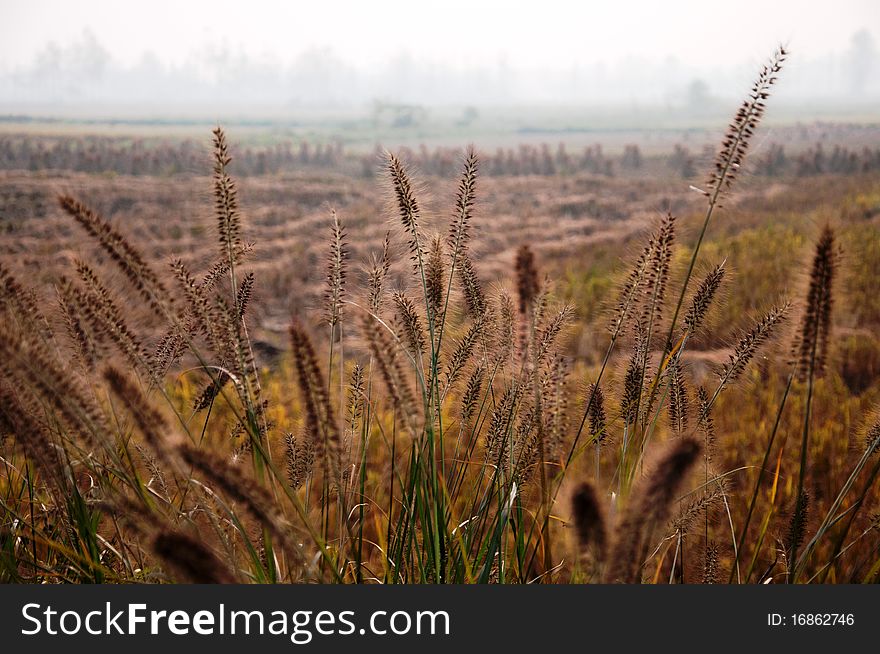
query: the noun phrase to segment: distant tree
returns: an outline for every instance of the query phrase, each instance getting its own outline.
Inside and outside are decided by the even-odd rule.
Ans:
[[[850,89],[853,94],[863,94],[873,71],[877,55],[874,39],[870,32],[866,29],[862,29],[853,34],[849,51],[847,69],[849,73]]]
[[[457,126],[465,127],[470,126],[479,116],[479,111],[474,106],[468,106],[464,108],[461,116],[457,122]]]
[[[624,152],[621,160],[621,164],[623,168],[634,170],[641,168],[642,162],[642,156],[638,145],[632,144],[625,146]]]
[[[709,101],[710,97],[709,86],[703,79],[694,79],[687,87],[686,95],[688,106],[693,109],[698,110],[705,108]]]

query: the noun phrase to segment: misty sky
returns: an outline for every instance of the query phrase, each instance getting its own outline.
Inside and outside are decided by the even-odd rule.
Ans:
[[[876,0],[743,0],[723,2],[689,0],[592,2],[567,0],[497,1],[311,0],[307,2],[156,0],[134,3],[105,0],[0,0],[0,103],[93,100],[152,97],[222,99],[219,78],[247,88],[255,102],[302,102],[301,94],[323,102],[368,102],[371,97],[442,103],[445,88],[452,103],[474,94],[478,101],[509,100],[580,101],[598,96],[600,88],[616,99],[644,97],[653,102],[679,92],[697,78],[708,78],[711,95],[736,95],[780,40],[794,52],[791,88],[801,95],[844,92],[876,95],[880,86],[880,61],[874,39],[880,38],[880,3]],[[871,55],[852,73],[853,34],[865,29],[862,50]],[[590,97],[573,86],[590,87]]]
[[[478,59],[503,60],[516,67],[568,67],[574,63],[631,56],[676,57],[686,64],[731,65],[750,58],[762,57],[779,39],[813,57],[844,48],[853,33],[863,27],[880,28],[880,4],[875,0],[837,0],[830,2],[779,0],[739,0],[733,3],[704,0],[577,2],[570,0],[511,1],[313,0],[305,2],[156,0],[129,4],[111,0],[1,0],[0,59],[7,66],[27,65],[48,42],[69,43],[88,28],[119,62],[134,64],[149,50],[165,63],[179,64],[197,50],[223,43],[250,56],[291,60],[312,46],[331,46],[344,60],[367,67],[404,50],[417,57],[465,66]]]

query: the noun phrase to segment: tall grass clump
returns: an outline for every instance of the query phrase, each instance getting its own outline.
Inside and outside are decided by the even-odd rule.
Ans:
[[[816,247],[805,304],[767,297],[762,308],[714,336],[732,345],[698,371],[690,345],[705,337],[731,276],[726,259],[701,256],[711,223],[734,186],[787,53],[781,48],[764,68],[729,126],[703,192],[706,204],[696,240],[677,257],[688,223],[669,213],[658,218],[623,275],[595,364],[572,356],[568,328],[583,317],[558,297],[538,244],[512,243],[510,285],[483,278],[472,239],[480,215],[480,157],[472,147],[461,156],[456,190],[440,220],[427,214],[416,179],[403,156],[386,153],[383,171],[390,194],[389,231],[359,275],[343,210],[329,211],[320,312],[295,305],[287,333],[287,350],[276,366],[264,365],[255,352],[251,308],[262,290],[236,182],[234,156],[222,128],[213,132],[214,243],[211,260],[153,261],[116,225],[70,195],[59,198],[60,209],[103,255],[81,261],[55,283],[51,302],[0,265],[0,432],[4,437],[0,579],[38,583],[81,582],[433,583],[672,582],[874,579],[880,560],[859,545],[875,528],[863,510],[876,500],[878,428],[868,427],[865,445],[842,487],[828,498],[811,494],[811,464],[818,379],[830,369],[833,284],[838,266],[835,234],[826,228]],[[732,439],[728,395],[738,402],[757,384],[764,391],[774,424],[748,424],[749,448]],[[770,364],[790,314],[800,315],[792,364]],[[797,461],[784,449],[792,428],[787,404],[804,399]],[[790,519],[781,527],[778,506],[791,500]],[[750,459],[754,442],[766,443],[761,463]]]

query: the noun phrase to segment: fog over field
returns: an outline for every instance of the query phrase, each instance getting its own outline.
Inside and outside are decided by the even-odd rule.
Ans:
[[[863,115],[880,99],[880,11],[874,2],[847,0],[825,8],[793,2],[739,2],[707,29],[705,3],[679,1],[655,7],[650,3],[623,3],[609,8],[550,1],[537,16],[523,3],[425,3],[418,16],[394,0],[368,3],[337,2],[319,6],[303,3],[156,3],[122,12],[111,2],[66,3],[47,0],[25,3],[4,2],[0,39],[0,113],[59,117],[178,116],[289,116],[328,109],[361,114],[383,103],[430,107],[576,106],[640,108],[710,114],[742,94],[757,63],[781,40],[796,55],[778,94],[778,107],[797,107],[799,120],[829,109]]]

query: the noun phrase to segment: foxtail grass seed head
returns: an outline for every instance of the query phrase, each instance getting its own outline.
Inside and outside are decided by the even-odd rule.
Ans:
[[[365,410],[365,378],[363,366],[359,363],[354,364],[349,380],[346,407],[346,422],[353,432],[356,424],[364,414]]]
[[[345,282],[347,271],[347,264],[348,254],[345,229],[340,222],[336,210],[331,210],[331,234],[330,249],[327,260],[326,286],[324,298],[325,302],[325,320],[331,328],[336,327],[340,320],[342,313],[342,304],[345,293]]]
[[[707,545],[704,552],[704,560],[702,584],[714,584],[718,583],[719,553],[719,549],[716,543],[710,541]]]
[[[641,322],[637,320],[634,325],[634,341],[624,378],[623,393],[621,400],[621,414],[628,424],[633,424],[637,418],[642,389],[644,384],[644,362],[647,355],[647,342],[645,329]]]
[[[685,315],[683,323],[686,332],[690,335],[694,334],[702,324],[711,306],[712,301],[721,285],[725,274],[724,262],[713,268],[711,272],[704,277],[693,296],[691,303]]]
[[[380,376],[385,384],[391,403],[391,408],[403,418],[405,424],[411,435],[415,437],[418,433],[416,427],[416,398],[410,386],[405,369],[398,356],[398,348],[386,331],[384,327],[380,326],[371,316],[365,315],[363,319],[362,330],[367,342],[368,347]]]
[[[457,341],[456,346],[450,358],[445,371],[446,381],[446,389],[451,388],[460,378],[465,367],[473,355],[476,345],[488,322],[488,318],[483,318],[472,323],[470,327],[463,337]]]
[[[212,301],[205,288],[197,283],[195,278],[184,263],[180,259],[174,258],[170,263],[170,267],[187,303],[187,309],[193,317],[190,325],[192,333],[197,333],[205,335],[212,350],[222,360],[230,359],[232,354],[228,349],[228,339],[221,327],[225,321],[218,308],[216,301]]]
[[[32,393],[44,403],[46,409],[54,413],[51,418],[70,430],[70,436],[75,435],[90,452],[97,453],[111,448],[110,438],[114,431],[108,424],[105,415],[88,387],[72,376],[45,343],[33,334],[26,334],[16,327],[11,326],[0,331],[0,368],[6,381]]]
[[[0,378],[0,443],[7,433],[14,435],[14,441],[21,449],[43,481],[49,484],[51,489],[58,493],[57,499],[61,500],[66,492],[67,467],[63,459],[64,450],[56,446],[50,427],[42,417],[40,408],[32,406],[33,402],[24,397],[20,389],[14,389]]]
[[[536,342],[535,355],[535,363],[539,366],[543,364],[556,345],[561,335],[574,318],[574,307],[570,305],[564,305],[559,311],[555,313],[545,326],[538,331]]]
[[[494,348],[498,365],[503,366],[508,360],[513,350],[514,342],[514,326],[515,322],[513,304],[511,297],[506,292],[502,291],[499,295],[498,301],[500,317],[496,324],[495,344]]]
[[[380,312],[382,302],[384,282],[389,272],[391,263],[390,254],[390,234],[386,232],[383,242],[383,246],[381,254],[374,262],[368,274],[368,289],[369,309],[374,315],[378,316]]]
[[[298,490],[303,487],[312,474],[314,459],[314,446],[313,439],[304,433],[297,437],[290,433],[286,433],[284,438],[285,444],[286,465],[288,481],[294,490]]]
[[[462,432],[470,431],[470,423],[478,407],[478,403],[480,399],[484,384],[486,371],[484,365],[477,365],[469,377],[461,400],[460,419],[460,428]]]
[[[596,558],[600,561],[604,559],[607,538],[604,517],[594,487],[586,482],[582,482],[576,489],[572,497],[572,510],[579,543],[582,552],[586,552],[590,547],[594,548]]]
[[[101,346],[96,335],[79,309],[80,300],[78,291],[69,280],[62,279],[60,284],[56,288],[58,303],[70,343],[73,347],[77,357],[85,370],[92,373],[96,368],[98,360],[102,357]]]
[[[198,584],[212,584],[235,583],[233,575],[214,553],[200,540],[189,535],[178,532],[164,531],[156,535],[152,543],[152,549],[169,570],[175,578],[181,581]]]
[[[509,460],[512,428],[514,423],[516,409],[522,396],[522,387],[515,382],[506,388],[492,413],[486,435],[485,445],[486,453],[486,463],[490,465],[502,465]]]
[[[607,419],[606,415],[604,395],[600,387],[592,382],[587,392],[587,396],[589,404],[587,410],[589,422],[590,435],[597,444],[601,444],[607,438]]]
[[[472,260],[467,252],[462,252],[459,256],[459,262],[457,268],[459,281],[463,290],[465,301],[467,314],[474,321],[485,314],[488,305],[483,287],[475,268]]]
[[[866,443],[866,451],[870,452],[872,455],[876,455],[880,449],[880,421],[876,422],[867,430],[865,439]]]
[[[93,237],[123,272],[134,288],[157,314],[164,317],[167,305],[171,304],[172,296],[166,292],[164,286],[151,266],[147,264],[143,255],[116,229],[96,213],[69,195],[62,195],[59,200],[62,209],[73,218],[89,235]]]
[[[249,514],[269,530],[273,537],[288,552],[298,552],[293,527],[283,515],[278,504],[267,490],[243,472],[242,467],[233,465],[229,460],[205,449],[198,448],[188,443],[184,443],[177,448],[184,461],[193,468],[193,473],[202,477],[213,492],[218,492],[229,500],[237,503]]]
[[[689,534],[694,527],[698,525],[700,521],[709,515],[716,507],[722,503],[727,489],[725,481],[720,481],[716,484],[713,484],[701,492],[694,498],[684,504],[673,518],[670,525],[674,531],[683,536]]]
[[[403,292],[394,292],[392,297],[396,310],[397,318],[405,343],[415,357],[419,358],[425,355],[427,338],[424,329],[421,318],[418,314],[415,304]]]
[[[317,448],[317,454],[327,474],[331,475],[333,480],[338,480],[341,470],[341,438],[335,412],[332,406],[325,376],[321,374],[314,348],[310,336],[300,324],[293,322],[289,330],[294,361],[297,374],[297,379],[306,413],[306,428],[311,435]]]
[[[230,262],[227,258],[222,258],[214,263],[210,269],[204,275],[201,281],[197,285],[202,291],[206,292],[213,289],[221,278],[225,276],[229,273],[231,263],[238,263],[238,261]]]
[[[229,175],[227,169],[232,160],[223,128],[218,127],[213,130],[213,141],[214,175],[213,180],[215,213],[217,221],[220,250],[220,257],[232,261],[236,254],[242,248],[241,232],[241,222],[238,206],[237,191],[235,183]]]
[[[833,287],[838,257],[835,244],[835,235],[830,226],[826,226],[817,242],[810,275],[809,287],[800,327],[795,340],[794,351],[797,374],[802,379],[806,379],[808,375],[821,376],[824,372],[826,366],[833,307]]]
[[[19,282],[7,267],[0,263],[0,317],[7,311],[12,313],[18,321],[22,322],[37,335],[47,341],[52,338],[53,332],[50,324],[41,310],[37,296],[32,290],[27,288]]]
[[[166,456],[169,450],[169,443],[165,440],[170,428],[165,418],[130,377],[118,368],[111,365],[104,368],[103,377],[114,396],[129,410],[140,432],[153,451],[167,461]]]
[[[648,263],[643,291],[641,321],[646,325],[653,325],[658,323],[661,316],[670,269],[675,230],[675,218],[671,213],[667,213],[659,225],[648,246],[651,252]]]
[[[156,457],[152,454],[148,448],[140,444],[136,444],[135,447],[150,475],[147,487],[152,489],[158,493],[165,501],[170,501],[170,497],[166,475],[160,466]]]
[[[417,266],[424,255],[420,231],[420,222],[421,218],[419,204],[415,196],[412,184],[405,167],[399,158],[389,152],[388,159],[388,170],[395,196],[400,220],[406,234],[408,245],[412,259]]]
[[[129,328],[117,303],[110,291],[102,284],[97,275],[88,265],[82,262],[76,262],[76,268],[85,288],[83,293],[73,292],[71,299],[78,310],[90,323],[94,331],[107,337],[127,360],[133,369],[141,369],[148,372],[152,369],[149,358],[138,336]]]
[[[669,364],[668,373],[669,399],[668,403],[669,423],[675,433],[680,434],[686,432],[688,426],[689,412],[689,400],[681,362],[677,357]]]
[[[673,502],[678,496],[687,474],[696,462],[701,451],[700,444],[688,436],[674,441],[658,462],[654,471],[631,498],[621,518],[616,531],[615,545],[612,552],[608,579],[617,583],[637,583],[655,531],[662,524],[669,518]]]
[[[425,286],[427,294],[427,305],[430,312],[430,318],[436,326],[443,322],[443,314],[445,307],[445,296],[447,283],[443,250],[443,243],[440,236],[436,236],[431,243],[425,271]]]
[[[652,233],[648,238],[634,265],[620,290],[616,306],[609,324],[609,329],[614,339],[629,323],[628,318],[637,308],[637,303],[650,276],[651,265],[658,257],[657,250],[660,233]]]
[[[238,289],[235,303],[238,321],[241,322],[244,318],[251,300],[256,275],[252,272],[247,272],[241,282]]]
[[[205,387],[201,393],[196,396],[193,402],[193,411],[198,412],[210,408],[223,389],[230,380],[229,374],[222,370],[217,376],[216,380],[210,381]]]
[[[519,310],[521,314],[527,313],[538,293],[540,284],[538,272],[536,266],[534,254],[531,249],[526,243],[520,246],[517,252],[515,264],[515,270],[517,281],[517,289],[519,301]]]
[[[546,400],[544,407],[546,431],[544,438],[544,455],[546,460],[550,461],[559,459],[564,442],[567,438],[570,425],[569,407],[571,394],[569,386],[569,362],[561,355],[555,353],[550,359],[547,372],[543,376],[539,392]]]
[[[769,96],[771,88],[776,82],[788,54],[784,47],[779,47],[768,62],[762,68],[746,99],[736,113],[728,128],[720,150],[717,156],[704,193],[714,202],[720,194],[730,189],[742,167],[752,138],[765,112],[766,107],[765,102]]]
[[[450,226],[447,242],[448,250],[452,265],[456,266],[461,253],[467,250],[471,235],[471,225],[476,195],[476,185],[478,174],[478,158],[472,145],[466,149],[462,172],[457,191],[454,214]]]
[[[704,434],[704,444],[705,450],[704,454],[707,464],[711,462],[715,447],[716,433],[714,420],[709,403],[710,399],[708,391],[702,385],[697,390],[699,412],[698,417],[698,429]]]
[[[806,533],[807,524],[810,500],[810,494],[805,489],[797,496],[790,516],[788,530],[786,538],[786,546],[790,559],[792,553],[798,550],[803,543]],[[795,561],[789,560],[789,567],[795,566]]]
[[[539,461],[538,456],[539,451],[538,444],[544,431],[541,416],[539,416],[535,404],[531,404],[526,410],[519,412],[520,418],[514,429],[511,447],[510,458],[502,461],[506,476],[516,484],[521,491],[531,482],[535,470]]]
[[[787,319],[791,304],[787,303],[774,307],[766,314],[751,328],[741,336],[727,362],[722,368],[721,379],[722,386],[732,382],[742,374],[748,364],[762,346],[771,339],[779,325]]]

